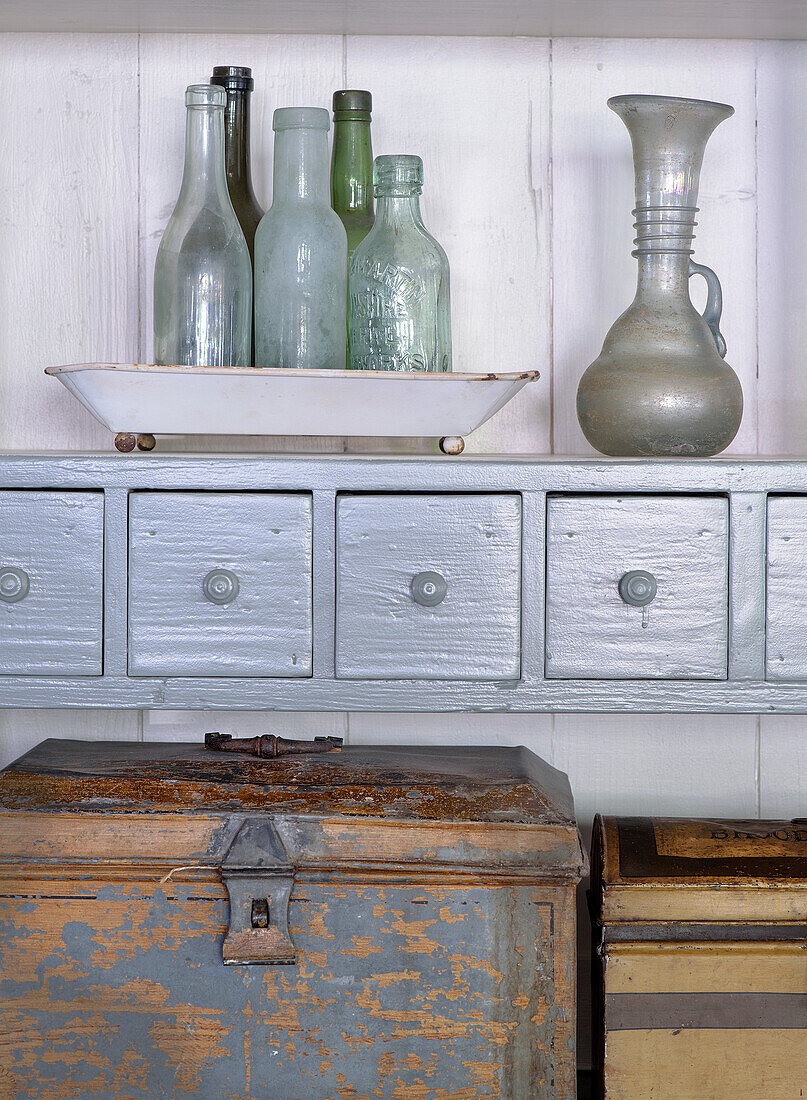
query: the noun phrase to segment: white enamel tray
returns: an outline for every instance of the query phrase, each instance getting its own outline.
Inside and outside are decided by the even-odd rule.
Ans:
[[[222,368],[95,363],[48,367],[46,373],[59,379],[98,421],[117,434],[116,445],[119,450],[152,449],[155,435],[168,434],[354,436],[437,436],[445,453],[461,453],[464,437],[487,421],[526,384],[538,379],[539,371],[478,374]]]

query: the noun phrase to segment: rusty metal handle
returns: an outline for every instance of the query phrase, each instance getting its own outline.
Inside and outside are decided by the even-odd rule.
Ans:
[[[267,759],[283,756],[311,754],[329,752],[342,746],[342,738],[330,736],[321,736],[309,741],[283,738],[275,735],[261,735],[250,738],[234,738],[230,735],[217,732],[210,732],[205,734],[205,748],[214,751],[236,753]]]

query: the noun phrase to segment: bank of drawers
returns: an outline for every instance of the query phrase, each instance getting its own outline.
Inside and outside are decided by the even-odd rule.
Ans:
[[[522,495],[515,493],[362,493],[337,493],[332,547],[321,558],[320,593],[333,593],[334,676],[341,680],[517,681],[523,676],[522,613],[531,617],[532,663],[550,680],[725,679],[728,654],[729,500],[715,494],[548,494],[545,545],[524,527]],[[135,677],[311,677],[314,668],[313,499],[309,492],[133,492],[129,494],[128,672]],[[103,644],[104,494],[99,491],[0,491],[0,675],[101,676]],[[766,605],[766,676],[771,681],[807,681],[807,495],[770,495],[768,502]],[[538,654],[534,626],[545,611],[544,650]],[[524,568],[531,571],[530,598],[521,593]]]

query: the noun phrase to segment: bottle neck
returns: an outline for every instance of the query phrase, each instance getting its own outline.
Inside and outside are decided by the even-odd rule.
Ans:
[[[408,194],[381,194],[377,196],[377,206],[376,225],[381,224],[387,227],[397,229],[416,228],[424,228],[420,210],[420,196],[418,192]]]
[[[226,147],[226,175],[228,183],[252,194],[250,135],[250,104],[251,92],[244,90],[230,90],[228,92],[228,100],[225,115]]]
[[[277,131],[275,135],[273,171],[273,203],[304,200],[329,205],[328,155],[327,132],[321,129],[295,128]]]
[[[667,296],[671,294],[688,297],[689,268],[697,209],[694,205],[676,206],[667,201],[638,206],[634,211],[636,234],[634,254],[639,262],[637,290],[647,300],[657,293]]]
[[[332,206],[339,215],[367,216],[372,219],[374,208],[372,175],[373,163],[370,123],[369,118],[360,120],[354,119],[336,120],[334,126],[332,177]]]
[[[638,254],[638,268],[637,293],[647,303],[658,297],[668,303],[671,295],[689,300],[689,267],[690,253],[654,252]]]
[[[220,107],[195,107],[187,107],[186,124],[185,161],[180,198],[199,193],[214,193],[229,204],[225,170],[224,127],[224,110]]]

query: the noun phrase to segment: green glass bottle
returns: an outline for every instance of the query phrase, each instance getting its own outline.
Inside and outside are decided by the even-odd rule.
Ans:
[[[250,149],[250,101],[254,83],[249,66],[214,66],[210,83],[224,88],[227,94],[227,104],[224,121],[225,137],[225,166],[228,192],[234,210],[245,237],[254,272],[254,240],[257,227],[264,213],[255,195],[252,183]],[[250,365],[254,366],[254,355],[255,343],[253,322],[252,337],[252,356]]]
[[[338,90],[333,95],[334,134],[332,151],[331,184],[332,207],[344,223],[348,240],[348,264],[355,249],[372,227],[374,222],[373,177],[373,159],[370,127],[372,106],[371,92],[359,90]]]
[[[264,212],[257,201],[252,184],[250,153],[250,96],[255,84],[249,67],[237,66],[215,66],[210,83],[225,88],[227,92],[227,105],[225,115],[225,165],[228,190],[232,204],[246,239],[251,259],[254,254],[254,239],[256,230]]]
[[[331,171],[331,200],[333,209],[339,216],[346,230],[348,246],[348,268],[355,249],[369,232],[374,223],[373,160],[371,133],[372,94],[368,91],[349,89],[335,91],[332,102],[334,125]],[[346,369],[350,367],[349,309],[347,309]]]

